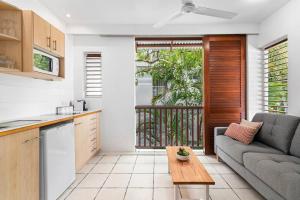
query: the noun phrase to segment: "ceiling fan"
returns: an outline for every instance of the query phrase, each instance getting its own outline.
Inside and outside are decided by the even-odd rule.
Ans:
[[[226,11],[220,10],[204,7],[199,6],[199,7],[194,4],[193,0],[182,0],[182,5],[183,3],[181,10],[178,12],[173,13],[172,15],[153,25],[154,28],[160,28],[167,24],[168,22],[173,20],[186,14],[191,13],[202,15],[210,16],[227,19],[231,19],[236,16],[237,16],[237,13],[230,12]]]

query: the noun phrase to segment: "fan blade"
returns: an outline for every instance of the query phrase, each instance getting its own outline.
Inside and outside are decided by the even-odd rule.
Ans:
[[[168,22],[177,18],[183,15],[184,14],[181,10],[180,12],[177,12],[168,17],[157,23],[153,25],[153,28],[160,28],[167,24]]]
[[[203,7],[199,7],[195,8],[192,12],[196,14],[211,16],[216,17],[228,19],[231,19],[235,17],[236,15],[237,17],[237,13],[230,12],[221,10],[214,9]]]

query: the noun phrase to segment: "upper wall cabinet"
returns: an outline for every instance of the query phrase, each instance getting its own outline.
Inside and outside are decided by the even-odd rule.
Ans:
[[[36,48],[43,50],[55,56],[60,57],[64,57],[65,47],[65,38],[64,34],[48,22],[33,12],[31,11],[23,11],[24,25],[24,29],[28,30],[24,31],[25,35],[24,34],[24,39],[33,38],[33,47]]]
[[[64,55],[65,57],[65,38],[64,34],[48,22],[36,14],[32,11],[24,11],[19,9],[0,0],[0,73],[4,73],[30,77],[38,79],[51,80],[60,80],[65,78]],[[55,66],[58,66],[56,61],[59,61],[58,77],[56,69],[55,73],[51,73],[52,65],[51,67],[52,62],[33,55],[34,49],[38,49],[44,53],[49,54],[54,57],[55,62]],[[35,68],[33,60],[35,58],[36,63],[41,64]],[[38,70],[40,66],[44,70]]]
[[[22,69],[22,11],[10,5],[4,3],[0,1],[0,72],[20,72]]]
[[[53,26],[48,22],[36,14],[32,11],[23,11],[23,46],[23,72],[34,78],[49,80],[59,80],[65,77],[64,63],[65,47],[65,37],[63,33]],[[34,71],[33,66],[33,49],[38,49],[44,52],[52,55],[55,57],[59,58],[59,75],[57,76],[50,75],[44,74]]]
[[[33,22],[33,41],[36,46],[46,50],[51,51],[51,26],[49,23],[39,16],[38,15],[31,13],[30,15],[32,14]]]
[[[64,57],[65,49],[65,38],[64,33],[63,33],[57,29],[53,26],[51,26],[51,42],[52,46],[51,47],[51,51],[60,56]]]

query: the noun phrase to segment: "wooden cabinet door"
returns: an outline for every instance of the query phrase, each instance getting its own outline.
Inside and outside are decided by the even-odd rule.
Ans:
[[[39,129],[34,129],[29,131],[19,133],[1,137],[0,138],[0,199],[19,200],[19,199],[28,200],[39,200]]]
[[[20,157],[19,162],[19,175],[21,179],[20,184],[20,192],[22,195],[22,199],[34,200],[38,200],[39,198],[39,129],[36,129],[29,131],[28,134],[20,134],[21,147],[19,153]]]
[[[34,33],[33,38],[34,45],[41,48],[46,50],[51,51],[51,26],[49,23],[39,16],[35,14],[33,14],[33,30],[34,28],[33,35]]]
[[[221,126],[227,126],[233,122],[240,122],[241,118],[245,118],[246,106],[246,99],[245,101],[246,93],[245,83],[246,77],[246,49],[245,51],[246,44],[244,35],[235,35],[231,36],[210,36],[204,37],[204,51],[205,49],[204,58],[205,65],[204,80],[205,95],[204,102],[204,119],[205,129],[204,138],[205,154],[214,154],[214,127]]]
[[[96,151],[99,151],[101,147],[101,141],[100,136],[101,138],[100,125],[100,113],[97,113],[96,115],[97,119],[96,121],[97,125],[96,140]]]
[[[60,56],[60,57],[64,57],[65,53],[65,38],[64,33],[63,33],[57,29],[53,26],[51,26],[51,51],[56,54]]]
[[[75,158],[76,172],[78,172],[84,165],[88,159],[88,146],[89,142],[87,125],[86,120],[86,119],[82,117],[83,118],[78,118],[74,120],[75,122]]]

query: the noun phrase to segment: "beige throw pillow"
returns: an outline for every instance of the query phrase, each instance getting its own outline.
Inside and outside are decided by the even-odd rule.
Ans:
[[[243,118],[240,124],[240,125],[250,127],[255,129],[255,134],[259,131],[263,124],[263,122],[254,122],[248,121],[244,119]]]
[[[253,140],[255,136],[256,129],[248,126],[243,126],[239,124],[233,123],[231,123],[225,133],[225,135],[234,139],[238,141],[248,145],[248,144],[252,143]]]

